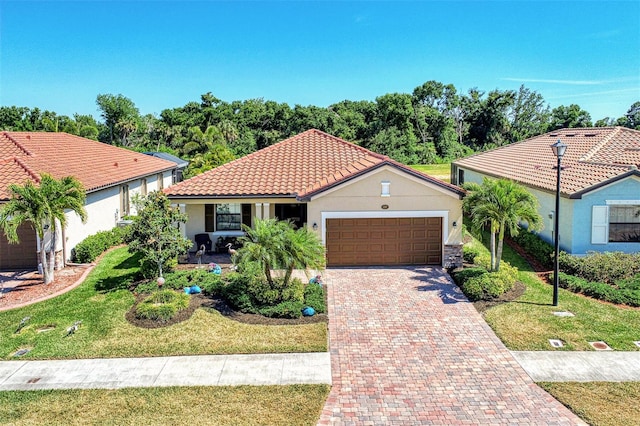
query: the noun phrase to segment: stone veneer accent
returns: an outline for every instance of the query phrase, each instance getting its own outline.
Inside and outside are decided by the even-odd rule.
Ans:
[[[446,268],[452,268],[461,267],[463,264],[463,244],[453,244],[449,245],[444,245],[444,253],[443,266]]]

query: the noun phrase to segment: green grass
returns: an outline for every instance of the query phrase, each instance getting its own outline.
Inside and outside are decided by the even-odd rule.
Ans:
[[[450,182],[450,177],[451,167],[450,163],[445,163],[441,164],[417,165],[409,166],[414,169],[424,173],[435,177],[446,182]]]
[[[162,425],[200,425],[205,424],[228,425],[313,425],[317,423],[329,389],[329,385],[294,385],[290,386],[184,387],[154,388],[133,388],[117,390],[61,390],[0,392],[0,423],[16,425],[49,424],[80,425],[91,424]]]
[[[559,307],[552,306],[553,288],[539,279],[524,260],[505,244],[503,259],[519,269],[519,280],[525,284],[527,289],[524,295],[514,301],[496,306],[487,310],[484,314],[485,319],[505,345],[512,350],[553,350],[547,339],[561,339],[565,344],[564,348],[555,350],[593,350],[588,341],[606,341],[614,350],[629,351],[639,350],[632,341],[640,340],[640,310],[601,302],[597,300],[578,295],[563,289],[559,290]],[[553,311],[571,311],[575,317],[560,317],[553,315]]]
[[[637,425],[640,418],[640,407],[637,403],[640,399],[640,383],[636,382],[626,383],[602,382],[576,383],[550,383],[546,382],[539,385],[588,423],[595,426],[626,426]]]
[[[167,327],[152,329],[139,328],[126,321],[125,314],[134,305],[134,297],[128,289],[138,270],[138,259],[122,247],[108,253],[79,287],[55,298],[19,309],[0,312],[0,358],[10,359],[18,349],[28,348],[32,351],[20,359],[47,359],[154,356],[209,354],[303,352],[327,351],[327,328],[325,323],[284,326],[250,325],[237,322],[226,318],[213,309],[197,309],[189,320]],[[73,336],[65,337],[67,327],[71,326],[76,321],[82,321],[80,328]],[[30,322],[18,333],[14,332],[23,317],[31,316]],[[51,331],[41,332],[37,330],[55,326]]]

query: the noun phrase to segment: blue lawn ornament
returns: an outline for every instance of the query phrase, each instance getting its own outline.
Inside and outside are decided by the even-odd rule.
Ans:
[[[302,311],[303,316],[311,316],[315,315],[315,310],[313,307],[307,306]]]

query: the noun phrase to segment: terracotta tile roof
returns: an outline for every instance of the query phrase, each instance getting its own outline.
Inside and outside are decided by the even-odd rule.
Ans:
[[[556,187],[556,170],[557,160],[549,146],[559,140],[568,146],[562,161],[561,192],[574,198],[603,184],[630,174],[640,175],[637,169],[640,167],[640,131],[621,127],[604,127],[602,128],[574,128],[557,130],[516,143],[455,161],[454,164],[495,177],[505,177],[532,187],[554,191]]]
[[[174,163],[88,139],[64,133],[36,132],[0,132],[0,200],[10,199],[6,187],[12,183],[22,184],[29,179],[38,183],[41,173],[49,173],[55,178],[72,175],[81,181],[88,192],[129,180],[175,168]]]
[[[303,198],[313,195],[361,174],[386,164],[392,165],[457,193],[462,192],[459,188],[413,170],[384,156],[315,129],[312,129],[302,133],[165,189],[170,198],[191,197],[220,197],[278,196]]]

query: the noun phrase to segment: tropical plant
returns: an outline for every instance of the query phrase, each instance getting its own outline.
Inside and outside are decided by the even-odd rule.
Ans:
[[[501,179],[497,180],[484,178],[481,185],[471,181],[463,186],[469,192],[463,201],[463,208],[471,218],[472,230],[478,231],[488,224],[490,233],[490,271],[498,271],[502,255],[505,232],[512,236],[518,235],[521,223],[526,222],[529,230],[538,230],[542,228],[542,219],[537,211],[538,203],[536,198],[521,185],[508,179]],[[496,235],[498,239],[496,248]]]
[[[43,280],[45,284],[50,283],[54,278],[56,239],[59,230],[64,230],[68,219],[65,212],[69,210],[77,214],[84,223],[88,217],[84,206],[86,195],[83,186],[75,177],[69,176],[57,180],[47,174],[42,174],[38,185],[31,181],[27,181],[24,185],[11,184],[8,188],[12,198],[0,209],[0,225],[10,242],[15,243],[20,242],[16,231],[21,224],[28,222],[36,232],[39,238],[40,263],[43,269]],[[44,236],[47,231],[50,236],[47,253],[47,241]]]
[[[153,191],[145,197],[134,200],[138,214],[134,219],[126,239],[131,253],[138,252],[142,254],[141,264],[154,264],[159,277],[163,277],[163,272],[178,255],[185,253],[192,244],[190,240],[182,236],[178,224],[186,222],[187,216],[176,207],[172,207],[170,201],[164,193],[157,191]]]

